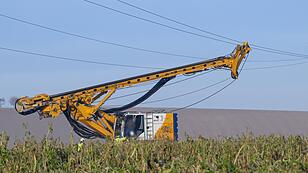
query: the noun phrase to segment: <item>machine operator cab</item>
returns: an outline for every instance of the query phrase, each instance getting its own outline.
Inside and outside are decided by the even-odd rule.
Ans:
[[[117,119],[115,125],[115,138],[127,138],[141,140],[149,140],[160,139],[177,140],[178,135],[177,114],[173,113],[164,113],[142,112],[125,112],[117,115]]]

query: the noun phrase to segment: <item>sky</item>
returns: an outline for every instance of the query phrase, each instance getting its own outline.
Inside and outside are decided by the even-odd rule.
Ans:
[[[219,0],[214,1],[194,0],[186,1],[164,0],[126,1],[133,4],[159,14],[208,31],[239,40],[254,44],[308,55],[308,31],[307,12],[308,1],[303,0],[293,1],[264,0],[254,1],[237,0],[233,1]],[[1,1],[0,13],[13,17],[65,31],[97,39],[148,49],[194,56],[207,59],[231,53],[235,46],[179,32],[150,23],[116,13],[90,4],[82,0],[55,0],[51,1],[29,0],[25,1],[15,0]],[[235,83],[212,98],[193,107],[200,108],[277,110],[308,111],[308,82],[307,78],[308,70],[307,65],[308,60],[258,63],[253,61],[283,60],[298,59],[293,57],[269,53],[252,49],[247,63],[244,68],[255,68],[282,65],[286,67],[257,70],[243,70],[239,78]],[[152,72],[154,69],[141,69],[93,64],[62,60],[57,60],[0,50],[0,96],[8,99],[12,96],[33,96],[41,93],[54,94],[145,73]],[[127,49],[60,34],[0,17],[0,47],[9,48],[86,60],[121,64],[167,68],[196,62],[199,60],[180,57],[175,57]],[[168,97],[192,91],[220,81],[230,76],[230,72],[218,71],[162,89],[149,100],[154,100]],[[141,105],[149,107],[183,107],[204,98],[223,87],[226,83],[222,84],[194,94],[167,101]],[[208,36],[210,35],[175,24],[127,6],[115,0],[91,0],[106,6],[175,27]],[[137,95],[123,99],[108,101],[107,105],[121,105],[137,98]],[[114,96],[119,96],[148,88],[150,86],[142,86],[137,88],[118,91]],[[297,62],[300,65],[286,66]],[[179,77],[176,81],[186,77]]]

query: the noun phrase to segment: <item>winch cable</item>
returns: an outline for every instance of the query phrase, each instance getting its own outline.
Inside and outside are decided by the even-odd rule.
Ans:
[[[216,86],[229,80],[231,78],[227,78],[225,79],[224,79],[220,81],[215,83],[201,88],[193,91],[188,92],[183,94],[177,95],[170,97],[149,101],[147,101],[143,103],[140,104],[149,104],[159,102],[163,102],[163,101],[175,99],[181,97],[188,95],[189,95],[205,90],[212,87]]]
[[[233,79],[232,81],[220,89],[208,96],[200,100],[190,104],[183,107],[171,110],[169,111],[172,112],[176,112],[189,108],[202,102],[205,101],[218,94],[234,83],[236,80],[237,79]],[[248,58],[249,54],[248,54],[245,59],[241,68],[239,72],[239,76],[241,74],[246,63]]]
[[[232,81],[217,91],[210,95],[198,101],[193,103],[180,108],[174,109],[169,111],[172,112],[178,112],[178,111],[186,109],[198,104],[206,100],[207,100],[221,92],[235,82],[235,80],[232,80]]]

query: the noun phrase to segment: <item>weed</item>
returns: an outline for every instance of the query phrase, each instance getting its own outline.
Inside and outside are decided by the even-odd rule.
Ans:
[[[89,141],[79,153],[75,143],[64,144],[59,140],[51,137],[52,129],[50,131],[43,140],[37,141],[27,133],[22,143],[17,141],[13,147],[8,149],[7,145],[8,141],[8,136],[2,132],[0,139],[0,172],[308,172],[308,138],[297,136],[282,137],[284,136],[264,136],[254,137],[250,134],[235,138],[213,139],[199,138],[194,140],[190,139],[176,142],[166,141],[127,141],[120,143],[115,143],[111,141],[99,142],[101,141]]]

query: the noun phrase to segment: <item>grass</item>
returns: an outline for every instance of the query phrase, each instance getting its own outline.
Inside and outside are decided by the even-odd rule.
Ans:
[[[42,140],[36,140],[28,132],[23,139],[15,142],[14,146],[10,147],[7,146],[9,138],[4,132],[0,136],[0,172],[103,172],[308,172],[308,139],[303,137],[297,136],[284,137],[282,136],[267,136],[254,137],[251,135],[246,135],[236,138],[212,139],[199,138],[194,140],[190,139],[183,141],[176,142],[164,141],[127,141],[120,143],[116,143],[109,141],[103,143],[98,141],[94,142],[89,141],[79,153],[77,150],[77,145],[72,142],[68,144],[64,144],[57,139],[52,138],[50,133],[45,136]]]

